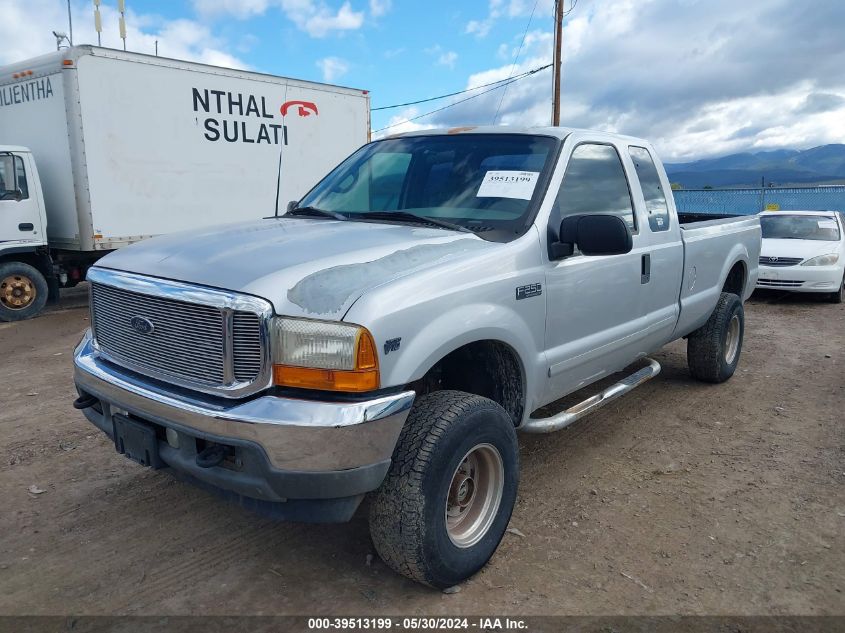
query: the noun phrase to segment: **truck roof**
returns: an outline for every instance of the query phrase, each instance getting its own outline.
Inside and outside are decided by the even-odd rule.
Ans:
[[[552,136],[563,140],[572,133],[588,133],[597,139],[620,140],[628,143],[649,144],[646,140],[640,138],[608,132],[567,127],[543,126],[530,127],[526,126],[464,126],[460,127],[427,129],[390,135],[385,138],[392,138],[416,136],[468,134],[480,133],[487,134],[510,134],[543,135]]]
[[[302,85],[311,87],[320,86],[357,95],[368,95],[370,91],[319,82],[309,81],[283,76],[218,66],[202,63],[90,45],[79,45],[16,62],[0,67],[0,85],[17,82],[21,78],[14,75],[22,72],[37,76],[59,72],[65,65],[65,60],[73,62],[67,66],[74,67],[82,57],[96,56],[185,69],[212,74],[233,76],[268,82],[283,82],[293,85]]]
[[[0,145],[0,153],[10,152],[17,153],[28,153],[32,151],[29,148],[21,146],[11,145]]]

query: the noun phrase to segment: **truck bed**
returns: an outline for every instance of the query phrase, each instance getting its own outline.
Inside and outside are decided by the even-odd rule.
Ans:
[[[761,240],[761,230],[758,216],[713,216],[709,214],[679,214],[684,251],[684,265],[683,278],[680,294],[680,314],[674,336],[684,336],[705,323],[717,301],[726,279],[730,283],[728,266],[733,262],[742,261],[744,266],[742,287],[734,289],[744,299],[750,296],[756,282]]]

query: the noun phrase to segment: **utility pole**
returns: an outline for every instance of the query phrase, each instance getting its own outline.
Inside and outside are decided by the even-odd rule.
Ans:
[[[556,0],[555,5],[555,27],[554,50],[553,75],[553,101],[552,126],[560,126],[561,85],[562,29],[564,9],[564,0]]]

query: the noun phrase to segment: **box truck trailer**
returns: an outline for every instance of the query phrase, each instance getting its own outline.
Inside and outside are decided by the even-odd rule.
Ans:
[[[96,260],[108,252],[155,235],[283,213],[287,201],[301,198],[321,176],[369,139],[369,93],[365,91],[91,46],[78,46],[0,68],[0,320],[9,321],[32,317],[63,288],[77,284]]]

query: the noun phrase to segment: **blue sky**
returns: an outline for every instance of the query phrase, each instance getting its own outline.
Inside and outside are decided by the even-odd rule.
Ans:
[[[791,0],[579,0],[564,24],[563,124],[641,135],[653,141],[667,160],[686,160],[735,152],[845,142],[845,53],[840,26],[845,23],[845,3],[837,0],[797,3]],[[369,89],[374,107],[470,88],[548,63],[551,58],[552,0],[133,0],[127,0],[130,50],[152,53],[157,38],[161,55]],[[395,123],[394,132],[426,126],[492,123],[539,125],[548,123],[551,105],[550,72],[545,71],[510,86],[502,100],[502,89],[412,123],[402,123],[451,100],[373,114],[373,129]],[[51,30],[67,28],[65,0],[0,0],[0,63],[24,59],[55,48]],[[76,43],[95,42],[91,1],[72,0]],[[115,0],[103,0],[104,44],[118,47]],[[518,59],[514,59],[524,33],[526,38]]]

